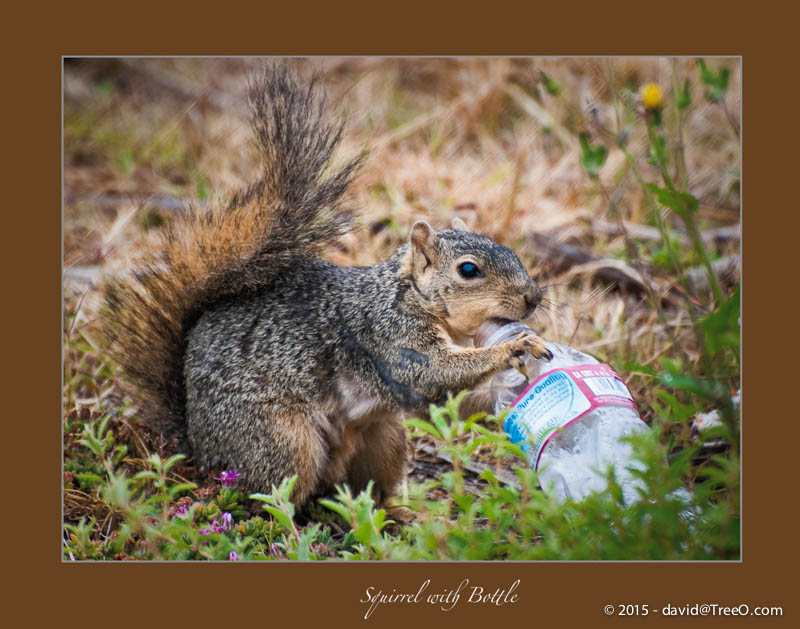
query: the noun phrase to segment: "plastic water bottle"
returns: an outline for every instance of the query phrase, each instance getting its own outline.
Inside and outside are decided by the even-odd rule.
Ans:
[[[624,501],[629,504],[639,499],[637,487],[642,482],[631,474],[628,468],[642,469],[642,463],[633,459],[631,444],[618,439],[649,428],[640,418],[628,388],[610,366],[600,363],[593,357],[566,346],[548,342],[546,346],[553,354],[553,360],[537,359],[527,354],[523,358],[527,368],[528,378],[514,368],[497,374],[490,383],[497,413],[506,408],[510,409],[504,421],[504,429],[514,443],[524,442],[522,448],[538,475],[541,486],[562,502],[568,498],[579,501],[593,491],[606,489],[606,469],[613,464],[616,479],[622,488]],[[475,346],[491,346],[504,343],[521,334],[536,334],[523,323],[491,320],[482,325],[475,337]]]

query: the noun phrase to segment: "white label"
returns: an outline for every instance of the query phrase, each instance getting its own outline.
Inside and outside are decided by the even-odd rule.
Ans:
[[[558,369],[544,374],[531,383],[511,407],[504,424],[504,429],[510,436],[513,443],[525,442],[521,447],[530,458],[531,466],[536,468],[543,448],[558,431],[595,408],[606,405],[617,405],[635,407],[632,396],[624,383],[609,365],[591,364]]]
[[[631,400],[633,399],[627,388],[621,381],[611,377],[591,377],[589,378],[584,378],[583,382],[588,386],[595,395],[620,395]]]

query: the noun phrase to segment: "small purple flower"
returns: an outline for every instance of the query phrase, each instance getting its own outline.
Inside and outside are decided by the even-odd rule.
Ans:
[[[232,515],[228,512],[223,512],[222,517],[222,526],[226,529],[233,529],[233,522]]]
[[[231,551],[229,554],[229,560],[232,561],[238,561],[239,557],[238,558],[238,553],[235,551]]]
[[[220,481],[224,487],[232,487],[236,484],[236,480],[241,476],[236,470],[236,468],[233,468],[229,471],[222,471],[219,477],[215,477],[215,479]]]
[[[226,530],[226,526],[223,524],[217,524],[217,516],[214,517],[211,523],[211,528],[201,529],[198,531],[200,535],[208,535],[212,533],[218,533],[222,532]],[[222,519],[225,520],[224,514]]]
[[[178,507],[178,508],[176,512],[177,515],[182,516],[186,514],[188,506],[187,504],[183,504]]]

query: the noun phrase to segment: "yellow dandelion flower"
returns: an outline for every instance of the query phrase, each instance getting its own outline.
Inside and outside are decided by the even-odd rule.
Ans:
[[[660,109],[663,103],[663,91],[660,85],[653,83],[647,83],[641,89],[641,96],[645,108],[651,110]]]

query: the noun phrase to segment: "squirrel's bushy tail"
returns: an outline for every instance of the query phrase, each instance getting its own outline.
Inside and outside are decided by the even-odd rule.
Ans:
[[[167,433],[180,434],[183,423],[185,402],[183,360],[185,335],[201,314],[212,303],[267,285],[298,255],[313,254],[327,242],[351,229],[354,218],[339,204],[363,156],[356,157],[333,171],[329,167],[342,133],[342,124],[334,124],[326,117],[324,92],[315,79],[302,88],[285,62],[266,66],[250,81],[249,92],[253,129],[264,161],[260,178],[226,207],[203,212],[194,211],[173,221],[165,235],[164,247],[129,280],[107,283],[103,316],[112,354],[141,388],[144,415]]]

